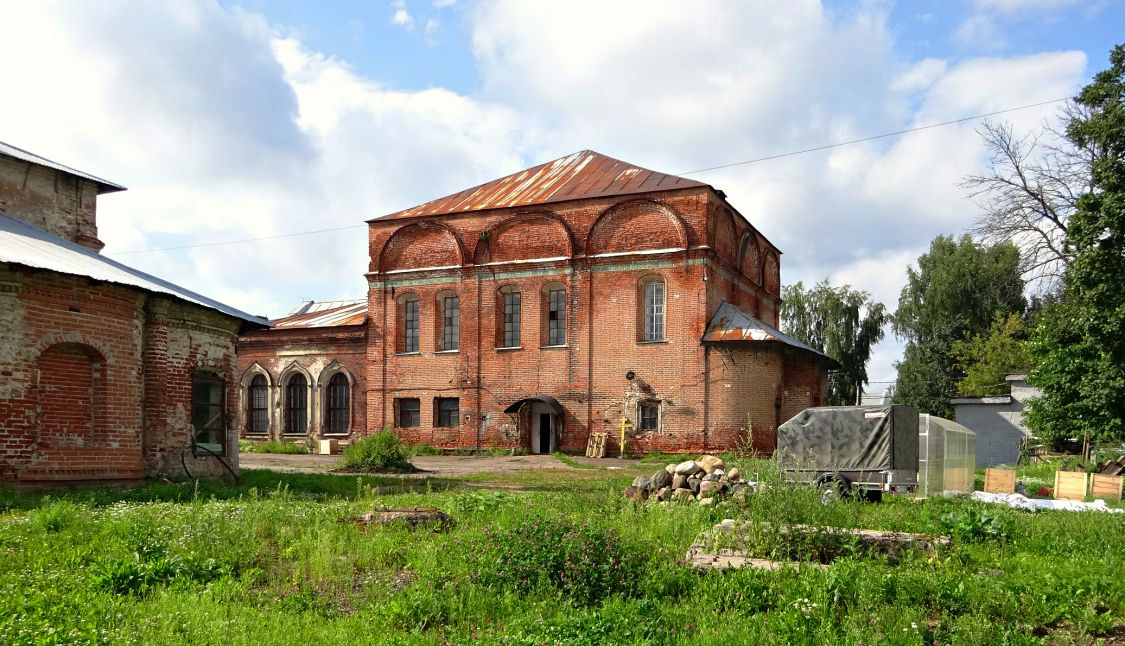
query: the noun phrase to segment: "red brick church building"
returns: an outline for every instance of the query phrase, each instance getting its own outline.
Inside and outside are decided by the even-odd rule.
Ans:
[[[718,450],[751,444],[761,451],[772,451],[776,426],[803,408],[824,403],[832,360],[777,330],[780,299],[780,253],[717,189],[701,182],[652,171],[586,150],[369,222],[369,289],[366,302],[313,304],[239,340],[243,437],[337,437],[349,439],[389,427],[408,441],[449,448],[522,447],[532,452],[584,449],[590,432],[608,432],[616,439],[623,418],[629,420],[628,447],[633,452]]]

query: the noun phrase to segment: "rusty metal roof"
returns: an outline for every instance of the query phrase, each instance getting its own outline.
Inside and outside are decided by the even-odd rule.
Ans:
[[[561,201],[708,186],[704,183],[646,169],[588,150],[584,150],[409,209],[390,214],[377,219],[393,219],[468,212],[541,204]]]
[[[298,307],[293,314],[271,321],[276,329],[317,328],[359,325],[366,321],[368,302],[366,298],[346,301],[307,302]]]
[[[701,341],[707,343],[750,342],[766,342],[779,343],[816,354],[838,367],[838,362],[822,352],[792,337],[787,335],[744,312],[725,300],[711,319]]]
[[[94,182],[98,186],[97,194],[128,190],[123,186],[50,160],[33,153],[0,141],[0,155],[6,156],[30,163],[46,167]]]

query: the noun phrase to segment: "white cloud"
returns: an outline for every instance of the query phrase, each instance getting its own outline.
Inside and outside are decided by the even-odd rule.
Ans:
[[[995,11],[1009,14],[1042,12],[1055,10],[1064,7],[1080,5],[1085,0],[975,0],[975,4],[979,9]]]
[[[415,28],[415,21],[406,8],[399,8],[394,11],[390,23],[404,27],[408,31],[412,32]]]
[[[26,63],[0,67],[0,86],[12,100],[0,101],[0,139],[133,187],[102,199],[98,215],[107,252],[265,236],[355,224],[585,147],[671,173],[796,150],[1069,95],[1082,80],[1086,58],[1075,51],[962,61],[905,60],[897,53],[881,5],[866,5],[841,19],[812,0],[793,1],[782,13],[771,3],[704,3],[685,13],[680,2],[658,1],[637,5],[485,1],[466,10],[483,87],[469,96],[438,88],[415,92],[394,91],[291,37],[282,37],[264,18],[206,0],[146,3],[16,3],[4,9],[11,28],[0,44],[0,56]],[[960,233],[977,210],[956,185],[962,176],[980,170],[983,154],[972,122],[795,157],[692,175],[725,190],[735,206],[784,251],[783,280],[850,282],[894,308],[907,266],[938,233]],[[126,256],[120,259],[247,310],[277,316],[302,297],[329,298],[362,295],[366,265],[365,231],[360,229],[248,244]],[[898,346],[881,344],[871,369],[872,379],[886,379]],[[1005,115],[1025,128],[1053,111],[1050,107]],[[411,18],[404,2],[390,6]]]

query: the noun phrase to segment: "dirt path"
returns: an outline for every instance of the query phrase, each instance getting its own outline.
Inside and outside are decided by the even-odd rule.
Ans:
[[[478,473],[504,473],[527,470],[559,469],[578,470],[549,455],[526,455],[522,456],[415,456],[411,461],[424,472],[412,475],[416,477],[458,477]],[[279,472],[300,473],[330,473],[338,464],[339,456],[239,453],[240,467],[250,469],[266,469]],[[574,457],[574,461],[609,469],[625,468],[638,465],[639,461],[610,458],[598,459]]]

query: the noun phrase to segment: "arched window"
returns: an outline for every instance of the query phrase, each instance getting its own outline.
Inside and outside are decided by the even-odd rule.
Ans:
[[[253,377],[249,386],[247,394],[247,425],[246,432],[253,434],[267,434],[269,430],[268,384],[265,375],[259,374]]]
[[[437,331],[438,351],[455,351],[459,349],[459,296],[453,292],[443,292],[438,294],[437,305],[439,327]]]
[[[306,434],[308,430],[308,399],[307,394],[308,382],[305,376],[299,372],[292,375],[286,384],[285,403],[285,433],[292,434]]]
[[[412,294],[403,296],[399,302],[399,320],[398,329],[399,335],[398,352],[403,353],[419,353],[419,299]]]
[[[350,387],[348,379],[345,374],[338,372],[330,379],[327,391],[327,432],[331,434],[347,434],[350,429]]]
[[[498,347],[505,348],[517,348],[521,346],[520,326],[521,322],[521,294],[519,290],[513,287],[505,287],[500,290],[499,297],[498,336]]]
[[[663,278],[659,276],[651,276],[643,279],[640,284],[640,306],[638,314],[641,321],[641,329],[640,340],[646,342],[661,341],[665,340],[665,283]]]
[[[566,290],[564,284],[555,282],[544,286],[542,294],[543,298],[542,315],[543,324],[541,345],[546,346],[566,346],[566,325],[567,321]]]

